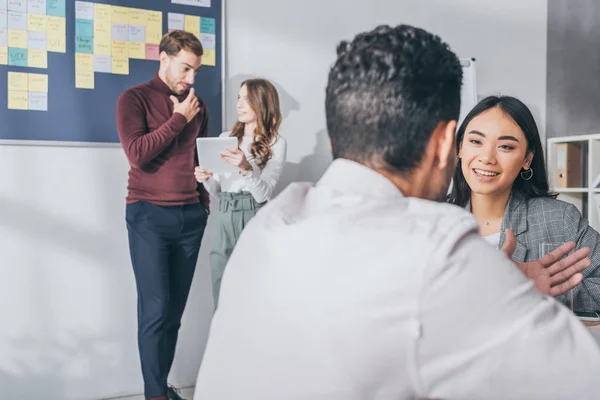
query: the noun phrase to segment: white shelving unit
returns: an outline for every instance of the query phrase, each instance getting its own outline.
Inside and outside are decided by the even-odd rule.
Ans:
[[[600,187],[594,187],[594,182],[600,174],[600,134],[585,135],[571,136],[551,138],[547,140],[547,144],[546,159],[549,182],[551,189],[559,194],[558,199],[574,204],[585,217],[588,218],[590,225],[600,232]],[[556,171],[557,145],[561,143],[571,143],[573,142],[581,143],[585,150],[583,160],[582,172],[584,176],[585,187],[577,188],[556,188]]]

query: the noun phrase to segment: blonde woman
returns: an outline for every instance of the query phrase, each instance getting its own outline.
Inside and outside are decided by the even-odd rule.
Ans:
[[[269,81],[262,79],[250,79],[243,82],[238,93],[237,111],[238,119],[231,132],[222,133],[221,137],[229,136],[238,137],[238,148],[228,148],[220,157],[239,168],[239,174],[212,174],[197,167],[195,171],[196,180],[204,185],[210,194],[219,198],[219,205],[216,213],[217,227],[217,234],[210,253],[214,303],[217,308],[222,276],[228,260],[242,231],[249,221],[266,202],[271,199],[275,187],[280,177],[286,158],[287,143],[279,134],[278,130],[282,119],[281,115],[278,92]]]

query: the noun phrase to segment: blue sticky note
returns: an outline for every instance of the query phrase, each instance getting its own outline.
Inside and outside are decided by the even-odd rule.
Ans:
[[[65,12],[66,8],[65,4],[65,0],[47,0],[47,15],[52,16],[61,17],[65,17]]]
[[[93,36],[76,36],[75,41],[75,53],[93,54]]]
[[[8,47],[8,65],[14,66],[18,66],[27,67],[28,65],[28,54],[27,49]]]
[[[89,37],[93,37],[94,33],[94,30],[93,21],[91,20],[76,19],[76,36]]]
[[[201,25],[200,33],[204,33],[211,34],[215,34],[215,19],[213,18],[209,18],[201,17],[200,19]]]

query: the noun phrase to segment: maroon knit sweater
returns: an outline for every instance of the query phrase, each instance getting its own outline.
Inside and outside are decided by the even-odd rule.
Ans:
[[[141,200],[162,206],[168,206],[201,203],[208,209],[209,196],[205,189],[195,181],[194,174],[196,149],[195,138],[207,136],[208,116],[207,108],[203,101],[199,99],[200,111],[189,124],[183,114],[173,113],[173,103],[169,96],[175,95],[157,75],[148,82],[126,90],[118,99],[116,112],[118,135],[130,165],[128,186],[127,205]],[[182,102],[188,94],[186,93],[177,97]]]

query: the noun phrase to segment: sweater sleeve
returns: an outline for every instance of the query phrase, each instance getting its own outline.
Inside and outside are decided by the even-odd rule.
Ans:
[[[146,113],[139,99],[133,92],[128,90],[121,95],[118,100],[116,110],[117,128],[119,137],[126,155],[131,165],[137,168],[142,168],[156,157],[168,147],[176,136],[184,129],[187,124],[187,119],[181,113],[174,113],[167,121],[154,131],[148,132],[146,117]]]

